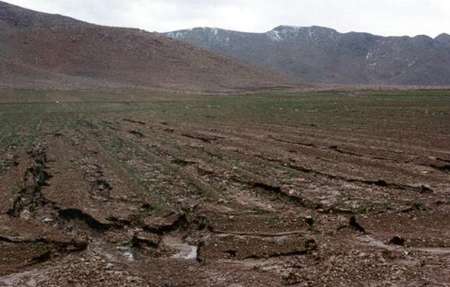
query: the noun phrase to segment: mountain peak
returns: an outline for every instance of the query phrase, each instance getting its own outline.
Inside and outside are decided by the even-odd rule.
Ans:
[[[340,33],[333,29],[318,26],[304,27],[282,25],[264,33],[257,33],[235,32],[221,33],[217,36],[211,36],[210,32],[187,33],[176,38],[197,46],[255,65],[260,65],[289,75],[293,78],[300,79],[306,82],[334,84],[413,85],[450,85],[450,58],[448,53],[450,46],[450,35],[442,34],[435,39],[422,35],[412,37],[408,36],[400,37],[387,37],[358,32]]]
[[[336,32],[336,30],[330,28],[319,26],[300,26],[284,25],[280,25],[271,30],[272,31],[276,30],[277,31],[321,31]]]
[[[168,36],[175,39],[182,39],[187,35],[195,33],[196,34],[200,34],[204,35],[208,37],[213,37],[211,36],[217,37],[221,31],[222,32],[223,32],[227,30],[211,27],[194,27],[196,28],[167,32],[166,35]]]
[[[305,37],[311,39],[315,38],[316,35],[319,35],[320,37],[329,36],[334,36],[338,34],[336,30],[324,27],[318,26],[303,27],[299,26],[294,26],[282,25],[276,27],[270,31],[266,33],[269,37],[271,39],[275,41],[280,41],[298,38],[301,37]]]
[[[224,30],[222,29],[221,29],[213,27],[198,27],[191,30],[195,31],[199,31],[210,34],[214,35],[218,35],[219,32]]]
[[[434,39],[440,43],[446,44],[450,45],[450,35],[445,33],[443,33],[439,35]]]

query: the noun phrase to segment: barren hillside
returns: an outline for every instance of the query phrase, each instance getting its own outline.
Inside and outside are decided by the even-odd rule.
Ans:
[[[284,82],[281,77],[267,71],[259,71],[254,68],[175,40],[153,33],[149,33],[141,30],[98,26],[62,16],[40,13],[0,2],[0,80],[2,86],[27,87],[54,87],[59,88],[137,86],[194,90],[212,90],[277,86]]]

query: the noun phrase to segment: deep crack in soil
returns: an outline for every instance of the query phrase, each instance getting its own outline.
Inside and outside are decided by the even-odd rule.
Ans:
[[[30,166],[27,168],[23,177],[23,183],[18,195],[14,201],[13,206],[8,212],[9,216],[19,217],[25,212],[32,213],[41,206],[45,205],[47,202],[45,198],[42,194],[42,187],[46,185],[50,177],[46,170],[47,157],[46,154],[46,146],[38,144],[32,148],[32,150],[28,152],[31,162]]]
[[[253,95],[227,97],[187,95],[181,97],[146,94],[127,101],[129,95],[122,95],[113,101],[75,102],[61,104],[39,103],[0,105],[0,119],[10,124],[0,126],[1,133],[9,136],[2,137],[0,144],[0,286],[371,286],[447,286],[450,281],[450,203],[449,155],[450,136],[448,95],[407,92],[401,95],[374,95],[369,92],[354,96],[332,93]],[[21,123],[20,133],[8,129]],[[433,112],[421,113],[424,106]],[[351,105],[354,113],[345,112]]]

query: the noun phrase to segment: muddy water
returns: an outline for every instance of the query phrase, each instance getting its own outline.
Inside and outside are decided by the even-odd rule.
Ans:
[[[177,252],[171,257],[177,259],[193,260],[197,260],[198,247],[196,246],[190,245],[184,242],[180,238],[172,237],[165,237],[163,240],[163,244],[170,248],[175,250]]]
[[[425,252],[430,253],[437,255],[450,255],[450,248],[413,248],[413,250]]]
[[[374,238],[368,235],[365,236],[357,238],[362,242],[370,246],[384,249],[392,251],[397,250],[401,250],[403,249],[411,251],[417,251],[435,254],[436,255],[450,255],[450,248],[440,247],[411,247],[405,248],[398,246],[389,245],[380,240]]]
[[[20,286],[29,287],[33,287],[37,286],[37,281],[38,281],[43,278],[42,277],[41,272],[37,271],[28,271],[26,272],[14,274],[0,278],[0,287],[13,287]]]
[[[383,242],[380,240],[374,238],[371,236],[368,235],[360,237],[358,239],[369,246],[380,248],[392,251],[396,250],[400,250],[400,248],[401,247],[388,245]]]

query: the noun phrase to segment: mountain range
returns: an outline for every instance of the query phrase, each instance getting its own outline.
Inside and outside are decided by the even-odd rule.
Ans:
[[[57,15],[42,13],[0,2],[0,86],[34,88],[78,88],[101,87],[145,87],[190,90],[213,90],[257,88],[283,85],[286,81],[278,74],[248,65],[164,36],[157,33],[150,33],[142,30],[100,26]]]
[[[405,37],[385,37],[364,33],[340,33],[335,30],[318,26],[308,27],[279,26],[265,33],[247,33],[214,28],[197,28],[164,33],[152,33],[137,29],[101,26],[84,22],[64,16],[43,13],[19,7],[0,1],[0,87],[41,88],[62,88],[67,89],[105,87],[144,87],[196,91],[241,90],[295,86],[306,84],[390,85],[441,86],[450,85],[450,35],[442,34],[433,39],[427,36]]]
[[[450,35],[442,34],[433,39],[427,36],[405,37],[385,37],[364,33],[340,33],[333,29],[315,26],[309,27],[279,26],[265,33],[246,33],[213,28],[199,28],[170,32],[165,35],[217,53],[237,59],[243,62],[270,68],[288,74],[292,79],[313,83],[342,84],[395,85],[450,85]]]

